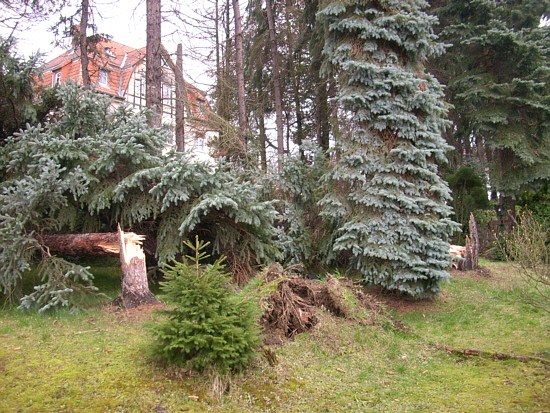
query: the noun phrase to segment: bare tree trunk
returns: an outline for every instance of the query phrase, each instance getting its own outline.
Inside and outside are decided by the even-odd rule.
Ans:
[[[260,112],[258,115],[259,137],[260,164],[262,170],[265,172],[267,171],[267,160],[266,147],[267,139],[264,116],[265,116],[264,104],[263,100],[264,100],[263,94],[262,94],[260,106]]]
[[[178,43],[177,50],[176,69],[175,73],[176,93],[175,118],[176,125],[175,128],[175,135],[176,151],[181,152],[185,152],[185,104],[187,96],[185,81],[183,75],[183,60],[182,45]]]
[[[63,255],[80,256],[111,255],[119,255],[118,233],[86,233],[84,234],[59,234],[53,235],[37,236],[38,241],[52,252],[56,252]]]
[[[220,19],[219,0],[215,0],[215,45],[216,67],[216,76],[218,80],[221,76],[221,53],[220,36],[219,29]]]
[[[89,14],[89,0],[82,0],[81,5],[81,16],[80,29],[78,34],[79,38],[79,43],[80,51],[82,79],[83,85],[85,89],[90,89],[91,85],[91,81],[89,71],[88,45],[87,36],[87,30]]]
[[[150,126],[160,126],[162,121],[162,70],[161,47],[161,4],[160,0],[146,0],[147,11],[146,24],[146,39],[147,43],[146,48],[146,106],[153,110],[154,115],[150,121]]]
[[[141,246],[142,239],[131,238],[126,236],[119,226],[118,231],[119,245],[121,265],[123,275],[122,278],[122,296],[115,300],[115,305],[120,305],[126,309],[134,308],[144,304],[156,304],[158,302],[149,289],[148,284],[145,255]]]
[[[316,72],[317,84],[316,106],[317,134],[317,142],[321,149],[328,152],[330,145],[330,108],[328,102],[327,83]]]
[[[248,130],[248,125],[246,113],[246,101],[244,77],[244,63],[243,38],[239,0],[232,0],[235,22],[235,33],[236,59],[235,63],[236,67],[237,83],[238,112],[239,128],[240,128],[239,135],[242,145],[244,151],[243,155],[246,155],[247,148],[246,137]]]
[[[223,22],[223,27],[225,38],[218,46],[219,52],[217,57],[219,60],[219,69],[216,81],[216,93],[217,97],[216,112],[221,118],[227,121],[231,119],[230,84],[235,83],[230,80],[231,72],[231,56],[232,42],[230,22],[230,8],[231,8],[229,0],[226,0],[223,11],[225,20]]]
[[[462,256],[463,260],[457,262],[457,269],[466,271],[473,270],[477,270],[479,267],[478,261],[479,259],[479,239],[477,227],[473,213],[472,215],[471,213],[469,223],[469,236],[466,236],[466,245]]]
[[[150,291],[148,285],[145,253],[141,245],[145,237],[134,233],[123,233],[119,227],[117,233],[60,234],[37,237],[38,241],[49,250],[66,255],[86,256],[95,255],[120,255],[122,274],[122,295],[114,301],[114,305],[120,305],[124,308],[133,308],[143,304],[153,304],[158,302]]]
[[[272,0],[267,0],[266,3],[267,16],[270,42],[270,49],[272,61],[272,66],[274,89],[274,94],[276,117],[277,138],[278,168],[279,175],[282,173],[284,155],[284,137],[283,124],[282,101],[281,94],[279,62],[274,21]]]

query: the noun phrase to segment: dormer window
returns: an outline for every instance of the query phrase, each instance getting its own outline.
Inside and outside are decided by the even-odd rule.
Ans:
[[[111,48],[104,48],[105,53],[110,57],[115,58],[116,58],[116,55],[112,52]]]
[[[59,69],[57,70],[52,72],[52,87],[56,86],[56,85],[60,84],[61,80],[61,69]]]
[[[108,87],[108,71],[103,69],[101,69],[99,70],[98,81],[98,85],[102,87]]]

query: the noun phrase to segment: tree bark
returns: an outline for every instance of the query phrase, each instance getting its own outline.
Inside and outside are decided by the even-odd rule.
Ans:
[[[232,1],[235,23],[235,35],[236,59],[235,63],[237,79],[238,118],[239,122],[239,135],[244,153],[241,155],[245,156],[247,151],[246,137],[248,130],[248,125],[246,113],[246,101],[244,77],[244,63],[243,36],[240,9],[239,0],[234,0]]]
[[[469,224],[469,236],[466,236],[466,245],[462,251],[460,255],[463,259],[457,262],[456,268],[464,271],[475,270],[479,269],[479,239],[477,227],[474,216],[475,215],[471,214]]]
[[[278,173],[282,174],[284,155],[284,140],[283,121],[282,104],[280,80],[279,58],[278,53],[276,39],[275,26],[273,14],[273,5],[271,0],[266,0],[266,8],[270,42],[270,51],[272,62],[272,68],[274,88],[274,98],[276,117],[277,141],[277,148],[278,160],[277,164],[278,168]]]
[[[59,253],[63,255],[81,256],[111,255],[115,256],[119,254],[118,233],[87,233],[85,234],[65,234],[38,236],[36,237],[40,243],[48,248],[52,252]],[[134,233],[133,235],[137,237]]]
[[[154,116],[149,120],[150,126],[160,126],[162,121],[162,70],[161,47],[161,4],[160,0],[146,0],[147,10],[146,29],[146,106],[153,110]]]
[[[122,274],[122,295],[113,302],[127,309],[136,307],[143,304],[154,304],[158,302],[150,291],[148,285],[145,255],[141,245],[145,237],[134,233],[124,233],[119,226],[118,233],[102,233],[70,234],[50,235],[37,237],[38,241],[50,251],[68,255],[84,256],[99,255],[120,255]]]
[[[144,253],[141,244],[143,237],[139,237],[129,236],[122,231],[119,225],[118,232],[118,236],[121,266],[123,275],[122,278],[122,295],[115,300],[114,304],[119,305],[126,309],[134,308],[144,304],[157,304],[158,302],[149,289],[148,284],[146,262]]]
[[[177,48],[176,69],[175,73],[176,93],[175,116],[175,135],[176,151],[181,152],[185,152],[185,102],[187,97],[185,81],[183,75],[183,60],[182,45],[178,44]]]
[[[90,89],[91,85],[89,70],[88,46],[87,31],[88,22],[89,14],[89,0],[82,0],[81,5],[81,19],[79,33],[78,32],[79,39],[79,43],[81,63],[82,81],[85,89]]]

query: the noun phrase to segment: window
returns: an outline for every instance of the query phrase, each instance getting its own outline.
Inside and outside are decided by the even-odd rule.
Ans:
[[[172,98],[172,86],[167,84],[162,84],[162,99],[164,100],[168,100]]]
[[[197,104],[198,102],[197,111],[197,117],[202,118],[206,118],[206,100],[205,100],[201,98],[197,98]]]
[[[104,48],[105,53],[110,57],[115,58],[116,58],[116,55],[112,52],[111,48]]]
[[[100,69],[98,78],[98,82],[99,86],[106,87],[108,87],[108,71],[101,69]]]
[[[52,75],[52,86],[55,86],[61,82],[61,69],[54,71]]]
[[[146,81],[145,77],[142,77],[138,80],[139,84],[139,89],[140,97],[145,97],[146,93]]]
[[[194,146],[195,150],[200,151],[204,151],[205,149],[205,138],[204,134],[198,133],[195,134],[194,142]]]

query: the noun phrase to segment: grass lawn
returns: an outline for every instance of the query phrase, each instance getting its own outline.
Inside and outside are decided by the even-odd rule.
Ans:
[[[453,282],[444,286],[441,296],[433,301],[405,302],[383,296],[389,313],[406,326],[406,330],[397,329],[385,321],[370,325],[360,325],[350,320],[321,314],[321,321],[314,329],[277,348],[278,365],[272,366],[259,356],[250,369],[229,379],[229,391],[221,397],[216,397],[211,378],[186,374],[183,370],[161,368],[148,360],[146,348],[151,339],[143,325],[159,316],[148,308],[126,312],[99,304],[84,312],[74,315],[61,311],[45,315],[26,313],[11,309],[0,311],[0,412],[84,412],[88,413],[119,412],[467,412],[550,412],[550,365],[539,361],[497,360],[490,357],[465,356],[437,349],[435,345],[536,357],[550,361],[550,314],[515,301],[512,288],[517,276],[510,265],[484,262],[485,272],[453,273]],[[115,297],[120,273],[114,267],[94,267],[100,285]]]

